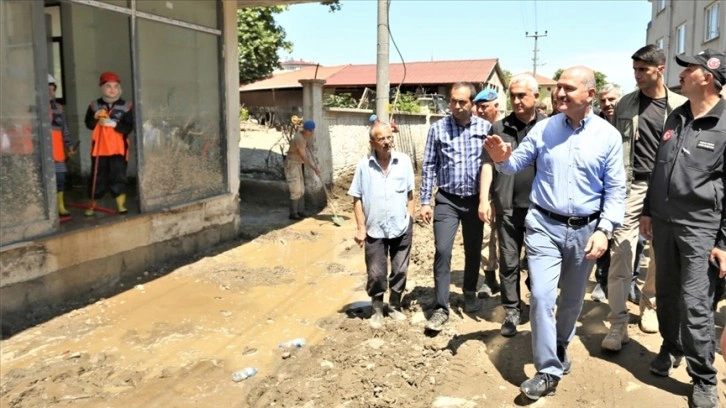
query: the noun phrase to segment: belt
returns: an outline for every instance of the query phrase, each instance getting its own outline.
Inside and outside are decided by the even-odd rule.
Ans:
[[[570,217],[558,214],[547,210],[543,208],[538,205],[534,204],[535,208],[536,208],[543,214],[554,220],[558,221],[565,224],[569,226],[583,226],[588,224],[592,221],[598,219],[600,216],[601,212],[599,211],[588,216],[570,216]]]
[[[466,199],[477,198],[478,200],[478,195],[472,195],[466,196],[454,194],[447,192],[441,189],[437,190],[446,196],[461,199]]]
[[[633,180],[636,181],[648,181],[650,177],[651,173],[649,172],[647,173],[634,173],[633,176]]]

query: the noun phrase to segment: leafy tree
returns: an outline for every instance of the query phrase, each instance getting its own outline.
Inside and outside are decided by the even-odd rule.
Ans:
[[[395,109],[396,112],[419,113],[421,112],[421,106],[416,97],[413,93],[405,92],[407,93],[401,93],[398,98]]]
[[[594,71],[595,78],[596,82],[596,89],[599,93],[599,91],[605,84],[607,84],[607,76],[601,72],[597,71]],[[554,73],[553,78],[555,81],[559,80],[559,79],[561,75],[564,70],[560,68]]]
[[[275,22],[275,15],[285,11],[287,7],[279,6],[265,7],[241,9],[237,9],[239,64],[240,83],[250,83],[269,76],[275,68],[280,68],[278,52],[281,49],[291,53],[293,44],[286,40],[286,34],[284,29]]]
[[[508,86],[513,75],[512,74],[509,70],[503,69],[502,71],[504,79],[505,84],[503,85]]]
[[[342,93],[340,94],[328,94],[324,95],[323,105],[324,107],[345,108],[357,108],[357,103],[350,93]]]

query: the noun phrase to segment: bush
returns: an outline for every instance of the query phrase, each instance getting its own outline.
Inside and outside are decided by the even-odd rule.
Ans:
[[[418,113],[422,112],[421,111],[421,107],[416,97],[411,93],[403,93],[399,95],[398,100],[394,109],[395,112]]]
[[[357,108],[357,102],[350,93],[343,93],[339,94],[326,94],[323,103],[324,107],[343,108]]]
[[[241,122],[246,121],[249,119],[250,115],[249,116],[249,111],[246,107],[242,106],[240,109],[240,117],[239,117]]]

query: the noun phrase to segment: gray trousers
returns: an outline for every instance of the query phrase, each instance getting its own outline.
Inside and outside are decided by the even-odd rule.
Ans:
[[[657,314],[660,333],[663,340],[662,348],[674,355],[685,355],[689,374],[693,380],[713,385],[717,385],[716,370],[713,365],[716,341],[714,322],[713,302],[718,270],[709,264],[710,251],[714,247],[718,230],[692,227],[676,224],[653,218],[652,223],[653,240],[652,244],[655,249]]]
[[[367,271],[367,280],[366,289],[369,296],[376,299],[382,299],[389,285],[391,292],[401,293],[406,289],[407,271],[409,263],[412,239],[413,217],[410,217],[409,225],[406,231],[400,237],[387,239],[383,238],[379,239],[367,236],[365,243],[365,259]],[[389,256],[391,264],[391,275],[387,278],[388,262]]]
[[[439,190],[436,196],[436,204],[434,208],[434,237],[435,243],[434,274],[436,297],[436,309],[440,309],[448,313],[449,309],[450,284],[451,280],[451,259],[454,240],[461,221],[465,255],[465,264],[463,284],[463,290],[469,292],[476,291],[479,273],[483,235],[483,223],[478,216],[478,196],[462,197],[454,196]]]
[[[563,367],[556,353],[557,346],[567,347],[574,336],[576,323],[582,308],[587,280],[595,261],[586,259],[585,252],[586,244],[598,224],[596,219],[586,226],[570,227],[563,223],[552,219],[541,213],[535,207],[531,207],[525,221],[526,229],[525,243],[528,259],[531,288],[531,298],[530,315],[534,364],[537,372],[550,374],[561,379],[563,372]],[[559,299],[557,295],[558,285],[560,289]],[[555,304],[558,310],[555,316]]]
[[[499,263],[499,272],[501,288],[501,301],[504,308],[511,309],[520,309],[521,294],[520,287],[520,256],[525,236],[525,218],[528,212],[528,208],[514,208],[513,210],[501,215],[497,215],[498,221],[499,250],[500,254]]]

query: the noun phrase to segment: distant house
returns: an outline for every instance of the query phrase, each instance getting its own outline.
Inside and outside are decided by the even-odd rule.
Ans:
[[[293,71],[308,67],[314,67],[319,65],[315,62],[306,61],[301,59],[296,60],[292,59],[288,59],[280,62],[280,69],[273,72],[276,74],[289,71]]]
[[[353,65],[351,64],[331,67],[315,66],[304,67],[295,71],[279,73],[269,78],[245,85],[240,86],[240,102],[252,110],[273,107],[282,111],[295,112],[298,107],[302,106],[302,87],[298,81],[302,79],[325,79],[324,92],[328,94],[337,94],[348,93],[357,100],[363,97],[366,89],[376,90],[376,64]],[[448,98],[450,88],[455,82],[466,81],[473,83],[477,90],[489,88],[496,90],[500,95],[499,106],[503,114],[506,107],[506,99],[503,92],[506,88],[505,79],[497,59],[481,59],[473,60],[435,61],[389,64],[389,75],[392,91],[401,83],[401,92],[409,92],[420,96],[434,94],[444,95]]]

